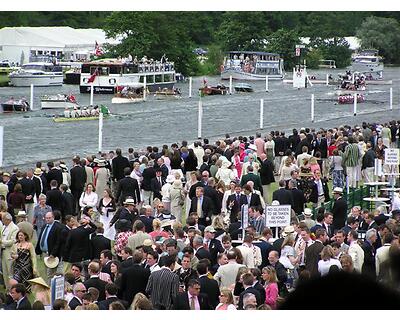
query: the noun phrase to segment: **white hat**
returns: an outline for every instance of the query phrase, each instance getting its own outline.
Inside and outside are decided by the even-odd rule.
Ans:
[[[166,179],[166,182],[168,183],[172,183],[176,180],[175,179],[174,175],[168,175]]]
[[[56,268],[58,266],[59,262],[59,258],[57,257],[51,257],[49,256],[44,258],[44,263],[47,268],[52,269]]]
[[[309,208],[305,208],[304,211],[304,216],[311,217],[312,215],[312,210]]]
[[[20,210],[17,215],[17,217],[23,217],[21,216],[26,217],[27,213],[25,211],[21,210]]]
[[[123,203],[125,205],[136,205],[135,201],[133,201],[135,200],[131,198],[127,198]]]
[[[286,226],[283,231],[282,234],[283,237],[285,237],[290,234],[294,233],[294,231],[295,231],[293,226],[289,225],[291,226]]]
[[[49,285],[46,283],[42,277],[38,277],[33,279],[28,280],[29,283],[33,284],[37,284],[45,287],[49,289],[50,289]]]
[[[215,233],[216,231],[213,226],[207,226],[204,230],[204,232],[208,232]]]
[[[340,187],[335,187],[333,191],[333,193],[338,193],[342,194],[343,193],[343,189]]]
[[[280,202],[277,200],[273,200],[271,203],[272,206],[280,205]]]

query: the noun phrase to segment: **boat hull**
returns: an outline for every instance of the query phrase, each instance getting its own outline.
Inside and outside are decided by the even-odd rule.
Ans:
[[[93,88],[93,92],[96,94],[114,94],[116,93],[116,89],[115,85],[111,86],[98,86],[94,85]],[[173,82],[168,82],[170,83],[165,83],[149,84],[145,87],[147,88],[149,92],[155,92],[161,88],[173,89],[175,83]],[[90,93],[91,89],[91,85],[80,85],[80,93]]]
[[[70,109],[80,106],[76,103],[75,103],[67,101],[47,100],[42,100],[41,103],[41,108],[44,109],[66,109],[66,108]]]
[[[68,122],[83,121],[98,120],[99,118],[99,116],[91,116],[89,117],[85,117],[73,118],[57,117],[53,117],[53,121],[58,123],[61,122]],[[109,117],[108,115],[103,117],[105,119]]]
[[[144,99],[143,97],[139,98],[129,98],[117,97],[113,97],[111,102],[113,103],[111,104],[123,104],[136,103],[144,101]]]
[[[384,65],[381,63],[378,64],[374,63],[355,63],[353,62],[351,66],[351,69],[356,72],[365,73],[382,73],[384,70]]]
[[[20,87],[28,87],[32,84],[35,86],[61,86],[63,83],[63,75],[61,74],[59,75],[10,75],[9,77],[11,86]]]
[[[257,74],[242,72],[244,71],[232,70],[225,70],[221,72],[221,79],[224,80],[229,80],[231,76],[233,80],[237,80],[256,81],[265,81],[266,79],[266,75]],[[268,80],[281,80],[284,78],[283,74],[277,74],[273,75],[268,75]]]
[[[28,110],[24,110],[28,107],[23,105],[17,104],[2,103],[1,105],[3,113],[21,112],[25,112]]]

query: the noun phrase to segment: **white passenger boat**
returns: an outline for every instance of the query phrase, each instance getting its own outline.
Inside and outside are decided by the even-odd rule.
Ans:
[[[247,51],[232,51],[227,54],[221,67],[221,80],[228,80],[232,75],[232,79],[237,80],[243,80],[247,81],[252,80],[265,80],[267,75],[269,80],[282,80],[284,76],[283,59],[280,58],[279,54],[265,52]]]
[[[58,95],[47,95],[41,96],[41,108],[44,109],[66,109],[66,108],[70,109],[79,106],[74,96],[72,95],[60,94],[56,94]]]
[[[23,65],[20,70],[9,73],[10,85],[17,87],[27,87],[32,84],[35,86],[61,86],[63,82],[63,78],[62,67],[52,63],[44,62],[32,62]]]
[[[366,75],[371,74],[372,76],[377,75],[379,79],[383,77],[383,73],[384,67],[382,59],[378,54],[378,50],[372,49],[363,50],[358,53],[352,60],[351,67],[353,71],[363,73]]]

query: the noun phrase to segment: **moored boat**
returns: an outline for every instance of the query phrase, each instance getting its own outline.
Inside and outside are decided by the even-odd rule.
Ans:
[[[354,102],[354,95],[352,94],[345,94],[338,96],[337,102],[340,104],[353,104]],[[361,103],[365,102],[365,95],[359,94],[357,94],[357,103]]]
[[[247,83],[237,83],[234,87],[235,91],[238,92],[254,92],[254,91],[251,85]]]
[[[60,109],[73,108],[79,106],[75,98],[72,94],[68,95],[64,94],[59,94],[55,95],[47,95],[41,96],[41,108],[44,109]]]
[[[159,100],[160,100],[172,98],[181,98],[181,93],[179,89],[178,88],[168,89],[166,88],[162,90],[157,90],[154,95],[158,101]]]
[[[199,89],[200,95],[225,95],[228,93],[228,89],[225,85],[221,84],[216,85],[218,86],[211,86],[205,85],[204,87],[200,88]]]
[[[28,102],[24,98],[16,100],[14,98],[10,98],[9,100],[3,103],[1,103],[2,110],[4,113],[21,112],[26,112],[30,110],[30,107]]]
[[[267,75],[269,80],[282,80],[284,76],[283,61],[278,54],[265,52],[249,51],[229,51],[227,54],[221,67],[221,79],[224,80],[230,79],[230,77],[235,80],[266,80]]]
[[[352,70],[362,73],[368,73],[376,75],[380,80],[383,76],[384,67],[382,59],[378,54],[378,50],[374,49],[364,49],[366,50],[361,50],[358,54],[353,57],[351,66]]]
[[[32,62],[23,65],[20,70],[9,73],[10,85],[17,87],[27,87],[32,84],[35,86],[61,86],[63,81],[62,67],[52,63],[44,62]]]
[[[114,97],[113,97],[111,102],[114,104],[118,104],[135,103],[144,101],[144,85],[140,83],[132,83],[130,84],[124,84],[117,87],[117,92]]]

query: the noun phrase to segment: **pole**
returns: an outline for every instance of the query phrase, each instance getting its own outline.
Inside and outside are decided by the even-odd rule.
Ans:
[[[144,87],[143,96],[143,100],[146,101],[147,89],[147,78],[145,74],[144,76]]]
[[[198,105],[198,138],[201,139],[202,135],[202,119],[203,109],[201,97],[200,97]]]
[[[312,94],[311,97],[311,120],[313,124],[314,122],[314,94]]]
[[[329,74],[326,74],[326,86],[329,86]]]
[[[3,143],[4,131],[4,127],[2,126],[0,126],[0,167],[3,167]]]
[[[263,129],[263,122],[264,106],[264,99],[260,99],[260,129]]]
[[[99,135],[98,148],[99,154],[102,150],[102,146],[103,130],[103,114],[100,110],[99,117]]]
[[[266,77],[265,88],[266,92],[269,92],[269,78],[267,74]]]
[[[189,98],[193,97],[192,96],[192,77],[189,77]]]
[[[357,110],[357,93],[354,93],[354,105],[353,103],[354,108],[353,112],[354,116],[356,116]]]
[[[229,93],[231,96],[232,92],[232,79],[233,81],[232,76],[231,74],[229,81]]]
[[[93,103],[93,101],[94,87],[92,82],[91,86],[90,97],[90,106],[91,106],[95,105]]]
[[[390,110],[393,110],[393,89],[391,86],[390,91]]]
[[[34,98],[34,86],[32,83],[30,86],[30,110],[33,111],[34,109],[34,104],[33,106],[34,102],[33,103],[34,99],[33,101]]]

